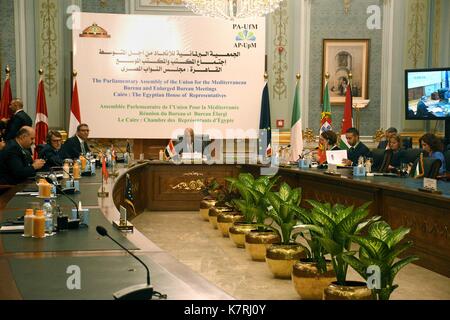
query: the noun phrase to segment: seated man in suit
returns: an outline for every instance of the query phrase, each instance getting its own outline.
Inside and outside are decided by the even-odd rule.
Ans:
[[[381,140],[378,145],[377,148],[378,149],[385,149],[385,150],[389,149],[389,143],[390,137],[397,134],[398,132],[396,128],[392,127],[389,127],[385,132],[385,136],[384,140]]]
[[[0,151],[4,149],[6,146],[6,141],[4,140],[4,136],[6,128],[6,123],[2,121],[0,121]]]
[[[39,159],[33,161],[31,155],[28,150],[34,143],[35,135],[35,131],[33,128],[25,126],[20,129],[15,139],[9,141],[5,149],[0,154],[0,184],[6,184],[13,185],[25,182],[27,178],[31,178],[35,176],[37,171],[41,169],[45,164],[45,160]]]
[[[87,141],[89,134],[89,128],[87,124],[80,124],[77,128],[76,134],[72,137],[66,140],[61,149],[61,155],[62,159],[79,159],[80,155],[84,155],[88,152],[90,152],[89,145],[88,147]]]
[[[178,141],[175,146],[176,153],[180,155],[184,153],[202,153],[205,149],[209,142],[204,140],[202,135],[195,135],[193,128],[186,128],[183,135],[178,137]]]
[[[356,128],[349,128],[346,132],[346,138],[351,147],[348,151],[348,159],[343,159],[343,164],[350,166],[354,166],[358,165],[358,161],[360,157],[370,157],[371,153],[368,147],[360,141],[360,137],[359,132]]]
[[[60,154],[62,143],[62,138],[61,134],[57,131],[49,131],[47,135],[47,142],[39,152],[39,158],[46,161],[45,166],[41,169],[44,171],[49,171],[53,167],[59,167],[63,166],[63,160]]]
[[[9,107],[12,111],[13,115],[7,124],[4,140],[8,141],[16,138],[18,132],[21,128],[25,126],[32,127],[32,120],[29,116],[23,109],[23,102],[19,99],[14,99],[11,103]]]

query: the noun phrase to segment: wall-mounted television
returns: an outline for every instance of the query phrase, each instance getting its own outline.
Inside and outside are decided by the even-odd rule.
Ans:
[[[405,98],[406,110],[406,120],[440,120],[450,120],[450,83],[450,67],[446,68],[422,69],[413,69],[405,70],[405,82],[406,94]]]

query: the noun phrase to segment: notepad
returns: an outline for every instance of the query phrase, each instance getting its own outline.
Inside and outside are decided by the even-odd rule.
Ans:
[[[24,226],[22,225],[15,225],[11,226],[1,226],[0,229],[0,233],[23,233],[24,229]]]
[[[347,150],[332,150],[334,151],[328,150],[330,151],[326,151],[326,155],[328,164],[342,165],[344,159],[347,159]]]

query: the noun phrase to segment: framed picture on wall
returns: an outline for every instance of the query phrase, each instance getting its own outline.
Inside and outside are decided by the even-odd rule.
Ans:
[[[368,83],[370,39],[323,39],[323,57],[322,80],[322,88],[321,101],[323,104],[323,90],[325,86],[325,73],[330,73],[329,84],[330,103],[333,105],[344,105],[345,101],[346,89],[349,83],[349,74],[352,73],[352,93],[354,99],[368,99]]]

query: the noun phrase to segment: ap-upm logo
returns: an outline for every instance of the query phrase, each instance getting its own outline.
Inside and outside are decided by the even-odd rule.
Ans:
[[[257,46],[256,39],[257,39],[254,31],[258,30],[258,25],[256,24],[233,24],[233,28],[234,30],[238,30],[238,32],[235,39],[236,40],[235,47],[238,48],[244,48],[249,49],[256,48]]]

